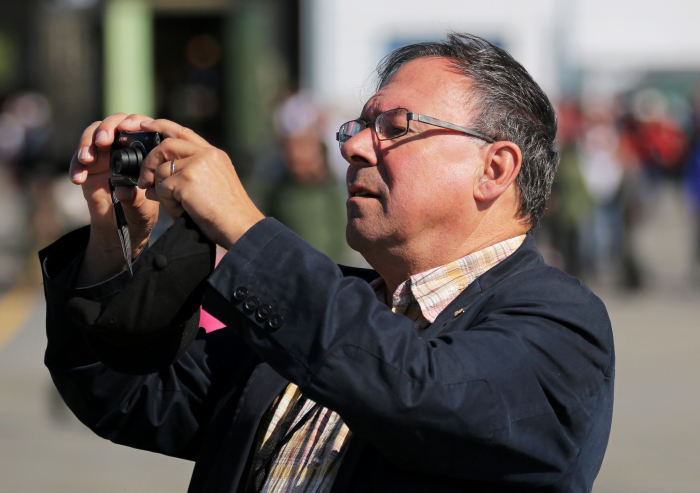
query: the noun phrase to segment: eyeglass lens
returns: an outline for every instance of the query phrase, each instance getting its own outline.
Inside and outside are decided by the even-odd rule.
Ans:
[[[407,133],[408,129],[407,110],[402,108],[398,108],[396,109],[390,110],[379,115],[376,121],[376,127],[377,135],[380,140],[387,140],[399,137]]]
[[[402,108],[397,108],[383,113],[379,115],[374,123],[379,140],[387,140],[399,137],[407,133],[408,127],[407,110]],[[361,131],[367,128],[367,124],[361,120],[348,121],[340,127],[338,134],[338,139],[340,147],[352,137]]]
[[[356,121],[350,121],[345,123],[340,127],[338,135],[338,139],[340,147],[342,148],[343,144],[355,135],[366,128],[366,124],[362,121]]]

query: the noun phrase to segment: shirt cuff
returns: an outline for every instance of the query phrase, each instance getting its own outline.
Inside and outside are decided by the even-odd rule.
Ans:
[[[65,258],[55,258],[50,254],[43,259],[42,268],[45,281],[54,288],[70,294],[71,297],[77,296],[90,300],[103,300],[114,295],[123,289],[131,277],[127,269],[104,281],[94,285],[85,287],[76,287],[75,285],[85,254],[85,245],[79,244],[75,245],[77,253],[67,263]],[[136,269],[139,260],[148,248],[146,246],[132,264],[132,269]],[[64,237],[56,243],[64,241]]]

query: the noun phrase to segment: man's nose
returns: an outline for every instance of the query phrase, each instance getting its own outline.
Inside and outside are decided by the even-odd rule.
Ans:
[[[356,134],[345,142],[341,150],[341,154],[346,161],[352,166],[362,167],[363,166],[376,166],[378,162],[378,150],[375,142],[376,138],[371,127],[368,127]]]

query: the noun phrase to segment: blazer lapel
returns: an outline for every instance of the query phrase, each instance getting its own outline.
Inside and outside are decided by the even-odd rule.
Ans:
[[[518,273],[542,264],[543,260],[536,248],[532,235],[528,234],[522,245],[510,256],[475,280],[452,301],[438,316],[434,322],[419,334],[422,339],[430,339],[436,337],[452,323],[465,313],[481,296],[502,281]]]
[[[331,488],[330,493],[345,493],[348,489],[353,479],[353,475],[358,461],[367,444],[366,440],[360,437],[353,435],[340,465],[338,472]]]
[[[233,416],[231,425],[227,431],[226,448],[222,458],[223,466],[220,470],[222,474],[219,483],[223,487],[227,485],[238,485],[241,480],[245,480],[242,476],[262,417],[274,400],[290,382],[279,375],[267,363],[260,363],[253,371],[242,393],[236,410]],[[208,487],[203,490],[209,491]]]

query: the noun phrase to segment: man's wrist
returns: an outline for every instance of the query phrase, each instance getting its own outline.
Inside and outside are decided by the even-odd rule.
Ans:
[[[227,250],[228,250],[248,231],[259,222],[266,217],[258,211],[257,214],[251,214],[251,216],[245,219],[239,219],[234,226],[228,229],[227,232],[222,235],[222,239],[217,242],[220,246]]]
[[[127,266],[122,247],[116,229],[108,232],[103,232],[96,228],[91,228],[90,237],[76,281],[76,287],[82,287],[94,285],[109,279],[123,271]],[[148,238],[138,239],[132,237],[132,258],[136,258],[148,244]]]
[[[97,240],[93,240],[91,235],[76,281],[75,287],[83,287],[95,285],[112,277],[122,271],[126,268],[126,263],[123,252],[118,242],[116,247],[112,244],[102,244]]]
[[[111,224],[106,227],[96,227],[91,224],[89,244],[94,244],[100,251],[109,252],[113,250],[118,250],[123,258],[122,248],[117,228],[115,224]],[[148,244],[153,227],[151,226],[138,235],[134,235],[132,226],[129,228],[132,251],[132,258],[136,258]]]

